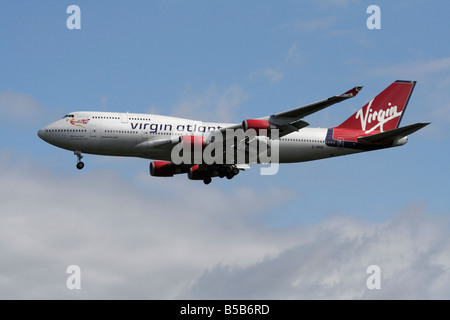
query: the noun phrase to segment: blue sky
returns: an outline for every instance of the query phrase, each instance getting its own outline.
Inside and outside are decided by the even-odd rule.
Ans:
[[[450,298],[450,292],[438,283],[449,284],[450,251],[448,245],[449,218],[449,153],[445,147],[450,119],[450,44],[446,41],[450,26],[447,16],[450,6],[446,1],[282,1],[171,1],[18,1],[0,1],[0,78],[1,142],[0,146],[2,243],[15,243],[0,248],[6,262],[0,263],[0,297],[53,298],[176,298],[181,297],[258,298],[260,290],[243,281],[249,271],[259,275],[261,283],[280,272],[287,275],[284,283],[266,283],[267,298]],[[160,179],[148,176],[148,160],[85,156],[86,168],[81,172],[75,168],[76,156],[47,144],[36,136],[38,129],[72,111],[87,110],[145,112],[210,121],[239,122],[246,118],[265,116],[344,92],[358,84],[365,86],[358,96],[306,118],[312,127],[337,126],[396,79],[418,81],[402,123],[433,122],[430,126],[414,134],[404,147],[308,163],[282,165],[277,176],[261,176],[257,167],[230,181],[215,179],[209,187],[180,175],[172,179]],[[65,287],[65,267],[77,263],[86,274],[82,291],[74,293]],[[365,288],[366,266],[379,263],[384,276],[384,289],[374,293]],[[66,8],[73,3],[81,8],[81,30],[68,30]],[[381,30],[368,30],[366,8],[373,3],[381,8]],[[302,263],[294,253],[301,254],[332,269]],[[152,279],[144,289],[139,283],[140,277]],[[412,285],[405,274],[424,282]],[[367,251],[354,245],[364,239]],[[212,285],[223,284],[223,290],[213,291]],[[283,262],[290,266],[287,271],[278,266]],[[429,266],[418,263],[428,256]],[[175,280],[167,270],[178,272]],[[334,254],[340,250],[345,261]],[[31,281],[37,274],[41,282]]]

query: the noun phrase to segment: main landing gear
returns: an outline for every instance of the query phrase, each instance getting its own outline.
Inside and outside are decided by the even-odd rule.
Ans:
[[[219,168],[218,176],[221,178],[226,177],[227,179],[231,179],[236,175],[239,173],[239,169],[237,167],[233,166],[227,166]]]
[[[221,166],[215,170],[218,170],[216,171],[212,168],[214,167],[208,167],[206,172],[206,176],[204,177],[203,182],[207,185],[211,183],[212,179],[213,176],[217,176],[221,178],[227,177],[225,178],[230,179],[231,179],[238,174],[239,174],[240,170],[235,166],[231,166]]]
[[[206,184],[207,185],[211,183],[212,182],[212,178],[208,176],[206,177],[205,177],[203,181],[205,185]]]
[[[84,168],[84,164],[81,160],[83,157],[81,153],[81,151],[77,151],[79,150],[75,151],[74,150],[74,154],[77,156],[77,160],[78,159],[76,167],[80,170]]]

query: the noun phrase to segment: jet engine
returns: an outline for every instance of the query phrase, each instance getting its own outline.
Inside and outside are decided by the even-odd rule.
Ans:
[[[188,172],[188,178],[191,180],[203,180],[206,176],[207,172],[204,170],[200,170],[200,166],[199,165],[195,165],[191,167]]]
[[[267,120],[251,119],[247,119],[242,122],[242,126],[244,131],[245,132],[250,129],[254,129],[255,130],[257,135],[269,135],[269,129],[273,128]]]
[[[171,162],[165,161],[154,161],[150,163],[150,175],[152,176],[165,177],[171,177],[176,174],[186,173],[187,172],[187,168],[175,164]]]
[[[182,145],[183,150],[190,150],[191,152],[203,150],[206,144],[204,138],[201,136],[181,136],[179,141]]]

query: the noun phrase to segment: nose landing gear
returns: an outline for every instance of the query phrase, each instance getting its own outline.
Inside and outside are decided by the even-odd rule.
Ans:
[[[80,170],[84,168],[84,164],[81,160],[83,157],[81,153],[81,151],[77,151],[79,150],[75,151],[74,150],[74,154],[77,156],[77,160],[78,159],[76,167]]]

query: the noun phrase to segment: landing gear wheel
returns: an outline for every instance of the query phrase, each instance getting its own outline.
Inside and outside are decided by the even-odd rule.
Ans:
[[[226,175],[227,179],[232,179],[234,176],[235,175],[231,172],[228,172]]]
[[[207,185],[211,183],[212,179],[211,177],[205,177],[203,181],[205,185]]]
[[[84,164],[81,160],[83,157],[81,153],[82,152],[77,150],[75,152],[74,150],[74,154],[77,156],[78,161],[76,167],[80,170],[84,168]]]
[[[239,170],[240,171],[238,168],[234,167],[233,167],[232,171],[233,175],[235,175],[239,174]]]

